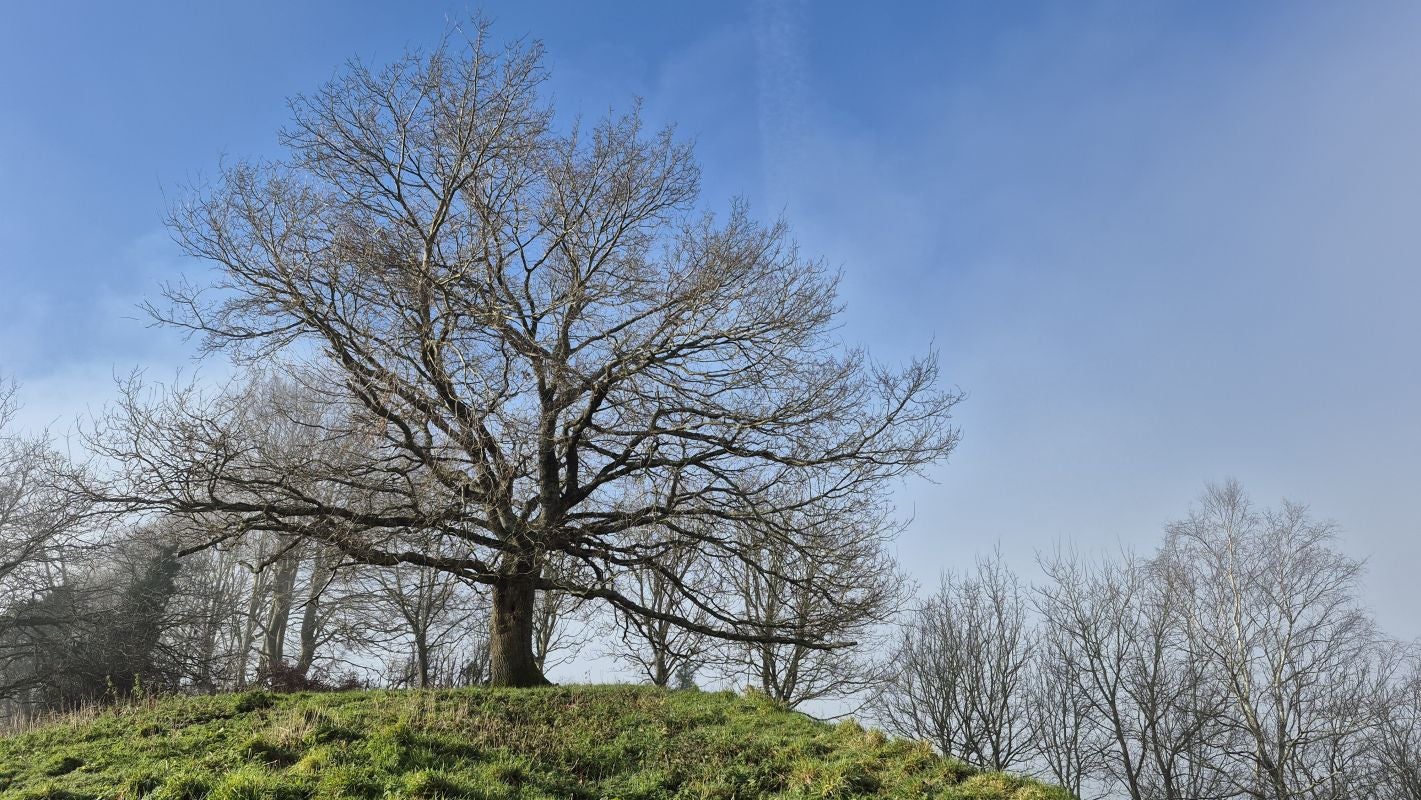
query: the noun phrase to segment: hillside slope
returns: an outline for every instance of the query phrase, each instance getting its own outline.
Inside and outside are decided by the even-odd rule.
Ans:
[[[277,695],[261,693],[167,700],[79,716],[0,740],[0,796],[30,799],[126,798],[235,800],[329,798],[802,798],[898,797],[997,800],[1059,800],[1067,794],[1030,781],[993,774],[978,774],[913,743],[891,740],[851,723],[828,725],[782,709],[767,700],[724,693],[668,692],[643,687],[607,686],[509,690],[468,690]]]

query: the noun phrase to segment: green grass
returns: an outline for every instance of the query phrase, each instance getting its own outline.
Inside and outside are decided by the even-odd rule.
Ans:
[[[386,691],[280,695],[262,693],[173,699],[77,715],[0,740],[0,796],[22,800],[86,800],[93,798],[169,800],[316,800],[342,798],[507,799],[522,798],[616,798],[626,800],[661,798],[950,798],[964,800],[1068,800],[1065,792],[1024,779],[975,771],[935,755],[924,745],[891,739],[851,722],[829,725],[786,710],[765,699],[724,693],[669,692],[630,685],[509,690]]]

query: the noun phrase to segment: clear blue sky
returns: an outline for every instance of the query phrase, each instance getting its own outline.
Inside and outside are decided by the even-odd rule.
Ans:
[[[709,205],[743,194],[767,217],[784,212],[805,248],[845,268],[846,337],[894,360],[937,342],[948,378],[971,394],[958,416],[966,437],[950,463],[901,489],[899,507],[914,517],[899,554],[923,581],[998,544],[1021,566],[1058,541],[1150,547],[1207,481],[1236,476],[1263,502],[1296,498],[1343,525],[1348,550],[1371,559],[1370,596],[1386,627],[1406,637],[1421,635],[1414,576],[1421,561],[1421,55],[1421,5],[1401,3],[715,3],[491,3],[499,37],[534,36],[547,44],[560,111],[597,114],[641,96],[655,121],[674,121],[699,144]],[[184,268],[161,227],[165,194],[230,156],[273,154],[288,95],[316,87],[351,55],[379,62],[434,38],[473,5],[380,2],[73,3],[10,0],[0,30],[0,371],[22,380],[29,424],[67,421],[110,395],[111,375],[144,365],[161,376],[184,364],[190,349],[171,334],[145,328],[132,306]]]

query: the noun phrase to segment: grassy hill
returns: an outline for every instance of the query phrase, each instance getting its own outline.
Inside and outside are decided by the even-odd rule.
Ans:
[[[835,798],[863,797],[1058,800],[1066,793],[1028,780],[975,771],[934,755],[923,745],[889,739],[850,722],[831,726],[785,710],[767,700],[724,693],[670,692],[641,687],[607,686],[509,690],[467,690],[276,695],[261,693],[164,700],[80,715],[0,740],[0,797],[22,799],[125,798],[238,800],[328,798]]]

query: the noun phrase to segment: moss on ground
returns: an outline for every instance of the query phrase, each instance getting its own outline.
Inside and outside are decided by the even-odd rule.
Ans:
[[[850,722],[829,725],[789,711],[765,699],[724,693],[670,692],[632,685],[509,690],[491,689],[272,695],[262,693],[173,699],[80,715],[0,739],[0,796],[22,800],[87,800],[99,798],[166,800],[334,800],[338,798],[508,799],[563,798],[646,800],[665,798],[938,798],[957,800],[1069,800],[1066,792],[1027,779],[975,771],[912,742],[894,740]]]

